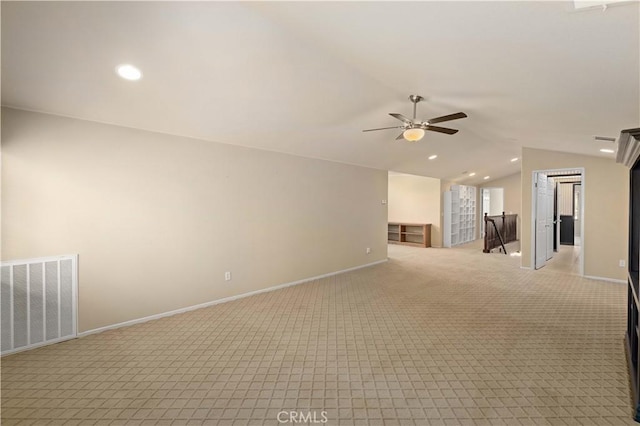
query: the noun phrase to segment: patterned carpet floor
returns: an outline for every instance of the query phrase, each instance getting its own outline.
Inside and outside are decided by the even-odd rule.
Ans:
[[[476,245],[452,249],[389,247],[389,261],[383,264],[170,317],[4,357],[1,364],[2,425],[134,425],[269,425],[292,424],[362,425],[632,425],[632,412],[623,339],[626,321],[626,286],[548,270],[522,270],[519,257],[483,253]]]

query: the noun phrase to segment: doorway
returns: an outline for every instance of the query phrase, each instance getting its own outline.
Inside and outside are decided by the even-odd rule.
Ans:
[[[504,211],[504,188],[481,188],[481,205],[482,213],[480,219],[480,239],[484,238],[485,228],[484,217],[485,213],[489,216],[494,216],[501,215]]]
[[[582,191],[581,176],[577,175],[575,176],[565,176],[558,178],[557,187],[557,212],[559,227],[557,227],[558,238],[558,242],[555,247],[557,252],[561,246],[581,246],[581,205]]]
[[[536,270],[545,267],[556,270],[580,275],[584,275],[584,187],[585,183],[584,168],[577,169],[564,169],[538,170],[533,172],[532,191],[532,240],[531,263]]]

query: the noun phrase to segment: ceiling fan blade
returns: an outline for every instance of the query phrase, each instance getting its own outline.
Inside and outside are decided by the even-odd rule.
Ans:
[[[414,122],[401,114],[397,113],[389,113],[391,116],[405,123],[412,124]]]
[[[443,116],[430,119],[428,121],[429,124],[442,122],[459,119],[464,118],[468,117],[467,116],[466,114],[462,112],[452,114]]]
[[[400,134],[396,139],[397,140],[403,139],[404,137],[404,132]]]
[[[427,125],[425,130],[428,130],[447,134],[451,135],[457,133],[458,131],[459,130],[435,126]]]
[[[395,127],[390,127],[380,128],[368,129],[362,131],[365,132],[381,130],[392,129],[401,128],[404,126],[393,126]]]

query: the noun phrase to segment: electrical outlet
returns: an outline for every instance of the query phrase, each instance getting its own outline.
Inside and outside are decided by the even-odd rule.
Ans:
[[[382,199],[384,200],[381,201],[382,205],[386,205],[387,204],[387,200]]]
[[[625,267],[626,265],[626,261],[624,260],[619,260],[619,267]]]
[[[231,272],[225,272],[225,281],[230,281],[231,279]]]
[[[367,247],[366,250],[366,254],[370,254],[371,252],[371,248]]]

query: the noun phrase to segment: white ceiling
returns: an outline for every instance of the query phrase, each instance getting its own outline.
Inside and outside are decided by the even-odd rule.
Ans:
[[[496,178],[519,171],[520,164],[508,161],[519,156],[523,146],[588,154],[614,158],[614,154],[601,154],[598,149],[612,143],[593,141],[593,135],[617,136],[622,129],[638,127],[640,118],[639,3],[618,4],[602,9],[575,10],[571,2],[70,2],[2,2],[2,105],[168,133],[476,184],[486,175]],[[469,118],[441,124],[461,131],[453,136],[430,132],[419,142],[394,141],[398,130],[363,133],[362,129],[399,125],[388,113],[412,114],[408,94],[423,94],[427,100],[418,105],[418,117],[425,119],[464,110]],[[120,63],[132,63],[140,68],[145,76],[139,82],[122,81],[113,70]],[[476,171],[475,178],[463,178],[462,171]],[[426,157],[435,153],[439,158],[430,162]]]

